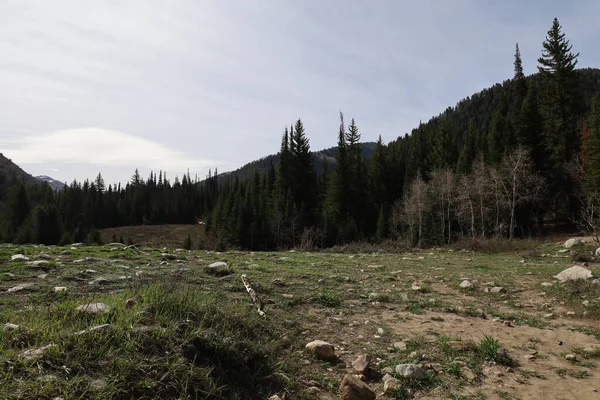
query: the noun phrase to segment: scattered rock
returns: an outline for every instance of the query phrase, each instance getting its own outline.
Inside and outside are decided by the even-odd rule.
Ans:
[[[398,374],[405,378],[418,379],[420,380],[426,378],[426,370],[422,366],[415,364],[400,364],[396,365],[395,369]]]
[[[33,284],[22,284],[8,289],[7,292],[7,293],[11,293],[16,292],[27,289],[33,286]]]
[[[411,286],[411,290],[416,291],[421,291],[422,289],[422,287],[418,285],[415,284]]]
[[[490,293],[503,293],[507,291],[502,287],[494,287],[490,289]]]
[[[67,287],[61,286],[57,287],[54,287],[54,292],[58,293],[61,292],[66,292],[68,290]]]
[[[106,285],[110,283],[111,281],[111,280],[101,277],[97,278],[92,281],[88,282],[89,285]]]
[[[375,400],[376,396],[375,392],[365,383],[355,376],[350,374],[347,374],[342,381],[338,390],[342,400]]]
[[[285,282],[281,279],[277,278],[272,281],[272,283],[273,285],[278,286],[280,287],[285,286]]]
[[[390,378],[384,381],[384,393],[387,394],[391,394],[399,388],[401,384],[400,380],[390,377]]]
[[[387,375],[392,374],[394,373],[394,369],[391,367],[386,367],[382,369],[382,373],[389,374]]]
[[[371,372],[371,366],[375,361],[375,357],[371,355],[362,355],[355,359],[355,360],[352,364],[353,369],[360,374],[364,374],[365,376],[369,376]]]
[[[584,244],[584,243],[581,239],[575,238],[570,238],[572,239],[568,239],[564,244],[564,247],[567,249],[571,249],[571,248],[580,246]]]
[[[45,346],[44,346],[34,349],[28,349],[21,353],[21,357],[25,359],[30,361],[40,357],[41,356],[42,356],[45,351],[51,348],[57,347],[57,345],[55,344],[49,344]]]
[[[274,396],[271,396],[267,399],[270,400],[281,400],[281,397],[277,395],[272,395]]]
[[[475,346],[476,345],[472,342],[468,341],[462,341],[457,340],[453,341],[450,341],[446,342],[446,345],[453,350],[459,352],[463,352],[468,351],[474,348]]]
[[[600,285],[600,279],[594,279],[591,283],[595,285]]]
[[[460,288],[465,289],[469,289],[473,287],[473,284],[467,279],[465,280],[463,280],[460,285]]]
[[[379,335],[383,335],[385,333],[384,329],[380,327],[381,328],[377,328],[377,332]]]
[[[394,348],[401,351],[405,351],[407,350],[407,346],[405,342],[403,341],[398,341],[400,342],[395,342],[393,345]]]
[[[335,351],[334,346],[328,343],[321,340],[314,340],[306,345],[305,348],[309,353],[321,359],[326,360],[335,360]]]
[[[228,268],[228,264],[224,262],[214,262],[208,266],[208,268],[213,269],[219,269]]]
[[[576,361],[576,355],[574,354],[566,354],[565,357],[566,360],[571,361]]]
[[[530,361],[535,359],[536,357],[536,355],[534,354],[530,354],[523,356],[526,358],[524,359],[530,360]]]
[[[75,335],[80,335],[91,332],[104,331],[110,329],[111,325],[109,324],[104,324],[100,325],[94,326],[93,327],[80,331],[76,332]]]
[[[393,376],[389,374],[391,373],[386,373],[382,378],[382,382],[385,382],[390,379],[393,379]]]
[[[106,386],[106,381],[102,379],[95,379],[90,382],[90,388],[94,390],[101,390],[105,388]]]
[[[461,375],[469,381],[474,381],[477,377],[475,373],[469,368],[465,366],[463,366],[460,371]]]
[[[3,326],[4,330],[17,330],[21,327],[19,325],[11,323],[4,323]]]
[[[29,261],[29,258],[26,256],[22,254],[16,254],[11,257],[11,261]]]
[[[34,261],[30,261],[25,264],[32,269],[47,271],[51,269],[49,265],[50,265],[50,262],[45,260],[38,260]]]
[[[162,253],[161,255],[164,259],[169,260],[174,260],[178,257],[176,255],[167,253]]]
[[[104,313],[109,311],[109,307],[106,304],[102,303],[87,303],[89,304],[84,304],[77,307],[76,306],[76,311],[79,311],[85,313],[91,314],[95,314]]]
[[[580,266],[574,266],[565,270],[553,277],[562,282],[580,280],[584,280],[593,278],[592,272],[588,269]]]
[[[547,282],[543,282],[542,281],[541,286],[546,287],[554,286],[553,285],[553,283]]]

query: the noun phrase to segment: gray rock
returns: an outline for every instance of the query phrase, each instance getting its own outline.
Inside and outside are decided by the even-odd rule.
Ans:
[[[574,266],[565,270],[553,277],[562,282],[580,280],[585,280],[593,278],[592,272],[588,269],[580,266]]]
[[[398,341],[400,342],[395,342],[393,345],[394,348],[401,351],[405,351],[407,350],[407,346],[405,342],[403,341]]]
[[[89,304],[84,304],[77,307],[76,306],[76,311],[79,311],[85,313],[92,314],[96,314],[108,312],[110,310],[108,306],[106,304],[102,303],[87,303]]]
[[[473,284],[467,279],[465,280],[463,280],[460,285],[460,288],[465,289],[469,289],[473,287]]]
[[[594,254],[595,254],[596,257],[600,257],[600,247],[596,249]]]
[[[94,326],[84,330],[76,332],[75,335],[81,335],[87,333],[94,332],[103,331],[107,330],[111,328],[111,325],[109,324],[104,324],[100,325]]]
[[[321,340],[314,340],[306,345],[305,348],[307,352],[321,359],[326,360],[335,360],[335,351],[334,346],[328,343]]]
[[[396,372],[401,376],[407,378],[416,379],[420,380],[426,378],[426,370],[421,366],[417,364],[400,364],[395,367]]]
[[[600,279],[594,279],[591,283],[595,285],[600,285]]]
[[[27,266],[33,269],[49,270],[50,268],[49,266],[50,262],[46,260],[38,260],[34,261],[30,261],[26,263]]]
[[[29,259],[28,257],[22,254],[16,254],[11,257],[11,261],[28,261]]]
[[[224,262],[213,262],[215,263],[211,263],[208,267],[210,269],[223,269],[228,268],[228,264]]]
[[[61,286],[57,286],[59,287],[54,287],[54,292],[58,293],[62,292],[66,292],[67,291],[67,287]]]
[[[29,288],[33,286],[33,284],[22,284],[8,289],[7,292],[7,293],[11,293],[21,291]]]
[[[343,379],[338,390],[342,400],[375,400],[376,396],[375,392],[365,383],[355,376],[348,373]]]
[[[17,330],[21,327],[19,325],[11,323],[4,323],[3,326],[4,330]]]
[[[567,249],[571,249],[571,248],[580,246],[584,244],[584,243],[581,239],[575,238],[570,238],[572,239],[568,239],[564,244],[564,247]]]
[[[48,350],[57,346],[56,344],[49,344],[45,346],[44,346],[34,349],[28,349],[21,353],[21,357],[29,361],[34,360],[42,356],[44,352]]]
[[[571,361],[576,361],[576,355],[574,354],[566,354],[565,357],[566,360]]]
[[[503,293],[507,291],[502,287],[494,287],[490,289],[490,293]]]
[[[385,382],[390,379],[393,379],[393,376],[389,374],[391,373],[386,373],[382,378],[382,382]]]
[[[541,285],[543,287],[549,287],[553,286],[553,283],[547,282],[542,282]]]
[[[87,283],[90,285],[107,285],[111,283],[111,280],[110,280],[106,278],[100,277],[96,279]]]

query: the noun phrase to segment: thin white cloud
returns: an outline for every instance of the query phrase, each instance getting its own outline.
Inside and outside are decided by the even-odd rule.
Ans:
[[[38,164],[42,163],[65,164],[86,164],[110,167],[138,167],[159,170],[186,171],[187,169],[202,170],[225,164],[224,162],[196,157],[170,149],[159,143],[117,131],[98,128],[83,128],[79,129],[60,130],[44,135],[29,136],[15,140],[0,140],[0,144],[7,155],[18,164]]]

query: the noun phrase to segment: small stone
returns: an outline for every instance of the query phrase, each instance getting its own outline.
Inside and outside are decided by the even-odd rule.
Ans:
[[[371,355],[362,355],[355,359],[355,360],[352,364],[353,369],[360,374],[369,375],[371,371],[370,370],[372,365],[375,361],[375,357]]]
[[[54,292],[58,293],[61,292],[65,292],[67,291],[67,287],[61,286],[57,286],[59,287],[54,287]]]
[[[274,396],[271,396],[267,399],[270,400],[281,400],[281,397],[277,395],[272,395]]]
[[[393,345],[394,348],[401,351],[405,351],[407,350],[407,346],[405,342],[403,341],[398,341],[400,342],[395,342]]]
[[[543,282],[542,281],[541,286],[545,287],[549,287],[554,285],[553,284],[549,282]]]
[[[477,377],[476,375],[471,369],[467,367],[463,367],[460,371],[462,376],[468,380],[469,381],[474,381]]]
[[[392,374],[394,373],[394,369],[391,367],[386,367],[382,369],[382,373],[389,374],[387,375]]]
[[[11,257],[11,261],[28,261],[29,259],[28,257],[22,254],[17,254],[12,256]]]
[[[375,392],[365,383],[358,378],[348,373],[343,379],[338,390],[342,400],[375,400],[376,396]]]
[[[574,354],[566,354],[565,357],[566,360],[571,361],[576,361],[576,355]]]
[[[19,325],[11,323],[4,323],[3,326],[4,330],[17,330],[21,327]]]
[[[569,311],[565,314],[568,316],[575,316],[576,314],[576,313],[572,311]]]
[[[584,243],[581,239],[575,238],[570,238],[572,239],[568,239],[564,244],[564,247],[567,249],[571,249],[571,248],[580,246],[584,244]]]
[[[426,372],[424,368],[419,365],[415,364],[400,364],[395,367],[396,372],[403,377],[407,378],[416,379],[420,380],[425,378]]]
[[[110,283],[111,281],[108,279],[101,277],[97,278],[92,281],[88,282],[89,285],[106,285]]]
[[[530,360],[530,361],[535,359],[536,358],[535,354],[530,354],[523,356],[526,358],[524,359]]]
[[[418,285],[412,285],[411,288],[411,290],[416,291],[421,291],[422,289],[422,287]]]
[[[379,328],[378,327],[377,332],[379,335],[383,335],[385,332],[383,328]]]
[[[8,289],[7,292],[7,293],[11,293],[20,291],[25,290],[33,286],[33,284],[22,284]]]
[[[321,359],[329,361],[335,359],[335,351],[334,346],[328,343],[321,340],[316,340],[306,344],[305,348],[309,353]]]
[[[273,285],[281,287],[286,285],[284,281],[281,279],[277,278],[272,281]]]
[[[91,314],[95,314],[104,313],[109,311],[109,307],[106,304],[102,303],[87,303],[89,304],[84,304],[77,307],[76,306],[76,311],[79,311],[85,313]]]
[[[492,293],[503,293],[507,291],[502,287],[494,287],[490,289],[491,294]]]
[[[384,383],[384,393],[387,394],[391,394],[399,388],[401,384],[400,380],[390,377],[390,379],[385,380]]]
[[[386,382],[389,379],[393,379],[393,376],[389,374],[391,373],[386,373],[382,378],[382,382]]]
[[[584,307],[588,307],[590,303],[589,300],[586,300],[582,302],[582,304]]]
[[[213,262],[215,263],[211,263],[208,267],[210,269],[221,269],[228,268],[228,264],[224,262]]]
[[[463,280],[460,285],[460,288],[465,289],[469,289],[473,287],[473,284],[467,279],[465,280]]]
[[[28,349],[21,353],[21,357],[25,359],[30,361],[40,357],[46,351],[57,346],[56,344],[49,344],[45,346],[44,346],[34,349]]]

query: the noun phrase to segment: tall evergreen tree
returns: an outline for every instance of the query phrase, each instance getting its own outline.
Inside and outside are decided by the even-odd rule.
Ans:
[[[515,100],[517,110],[519,110],[527,94],[527,84],[523,70],[522,61],[519,47],[518,42],[516,45],[514,65],[514,75],[513,79],[514,83],[514,89],[516,101]]]
[[[586,174],[586,188],[589,193],[595,193],[596,195],[600,195],[600,98],[597,96],[593,98],[592,107],[588,129],[587,147],[586,156],[586,166],[585,170]]]

